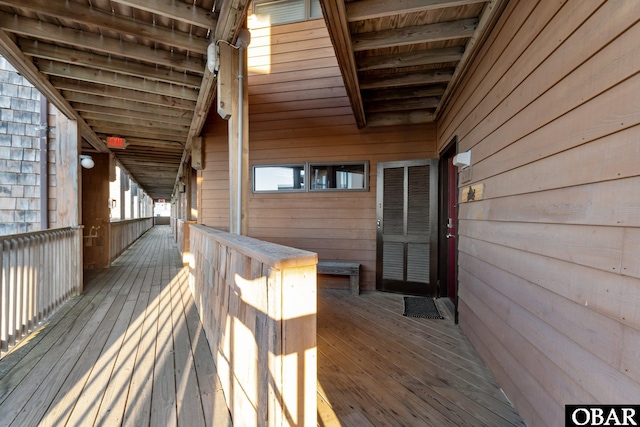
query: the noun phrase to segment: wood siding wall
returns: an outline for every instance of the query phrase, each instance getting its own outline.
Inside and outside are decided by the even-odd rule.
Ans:
[[[369,192],[343,192],[272,194],[249,194],[249,236],[260,239],[316,252],[321,260],[347,260],[361,263],[361,289],[375,289],[376,187],[376,166],[378,162],[436,157],[436,138],[435,125],[372,128],[359,130],[355,123],[331,43],[323,19],[254,30],[249,51],[249,129],[250,164],[287,164],[314,161],[370,161]],[[226,123],[213,110],[203,133],[205,148],[205,170],[201,172],[200,223],[223,230],[229,230],[228,156]],[[322,285],[349,288],[349,277],[321,277]]]
[[[483,200],[459,205],[459,322],[529,426],[563,425],[565,403],[636,403],[640,394],[640,267],[640,202],[636,194],[640,184],[640,113],[638,101],[640,97],[640,1],[511,1],[438,123],[440,148],[457,135],[460,151],[472,150],[472,184],[484,184]]]
[[[92,157],[95,164],[92,169],[81,168],[82,182],[82,223],[84,227],[83,232],[83,267],[87,269],[106,268],[114,258],[110,252],[110,230],[109,205],[105,202],[109,199],[109,155],[105,153],[93,153]]]

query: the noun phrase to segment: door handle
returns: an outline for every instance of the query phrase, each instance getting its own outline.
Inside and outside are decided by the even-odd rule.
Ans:
[[[448,239],[453,238],[455,238],[455,235],[450,233],[447,233],[445,237]]]
[[[377,228],[380,229],[381,227],[381,220],[377,220]]]

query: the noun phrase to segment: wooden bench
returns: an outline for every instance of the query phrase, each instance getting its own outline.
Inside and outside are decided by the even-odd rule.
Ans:
[[[352,295],[359,295],[359,280],[360,264],[352,262],[332,261],[319,261],[317,264],[317,274],[338,275],[346,275],[350,276],[350,289]]]

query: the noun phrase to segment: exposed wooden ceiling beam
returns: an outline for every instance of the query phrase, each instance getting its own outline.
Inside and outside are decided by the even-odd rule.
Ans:
[[[367,114],[379,112],[401,111],[425,109],[432,109],[433,112],[440,102],[440,97],[429,97],[427,98],[415,98],[382,102],[376,102],[367,104],[366,109]]]
[[[172,126],[176,125],[189,127],[192,118],[171,115],[159,114],[165,110],[157,113],[151,113],[143,111],[138,111],[130,109],[123,109],[106,106],[98,106],[94,104],[76,103],[71,104],[75,110],[81,113],[82,117],[90,117],[89,115],[101,116],[106,120],[109,116],[114,120],[124,119],[142,121],[142,122],[149,121],[162,123],[168,126]]]
[[[400,1],[378,0],[359,0],[361,1],[350,2],[346,4],[347,18],[349,22],[385,17],[444,8],[451,7],[456,7],[485,1],[487,0],[404,0]]]
[[[356,34],[352,37],[354,51],[360,51],[415,44],[449,40],[460,38],[467,38],[473,35],[479,19],[473,18],[461,20],[394,29]]]
[[[130,117],[107,115],[101,113],[89,112],[82,112],[81,115],[88,123],[100,122],[105,123],[109,122],[115,125],[119,124],[137,126],[141,128],[166,129],[168,131],[172,131],[179,130],[183,132],[188,132],[188,124],[184,125],[181,125],[160,120],[142,119],[138,117],[128,116]]]
[[[363,91],[363,100],[367,102],[386,101],[388,100],[427,97],[440,97],[444,94],[446,87],[445,85],[434,85],[427,87],[411,87],[388,89]]]
[[[192,101],[176,98],[172,98],[156,94],[146,93],[134,90],[124,89],[86,82],[82,82],[56,77],[51,77],[51,83],[60,90],[79,92],[93,95],[106,96],[119,99],[141,102],[159,106],[193,110],[195,103]]]
[[[182,86],[120,74],[108,71],[97,70],[65,63],[50,61],[43,61],[39,68],[42,73],[47,75],[67,78],[83,82],[87,82],[150,93],[194,101],[198,98],[195,90]]]
[[[39,72],[35,66],[21,51],[10,36],[4,31],[0,30],[0,53],[32,84],[54,105],[65,115],[72,119],[77,120],[82,137],[88,142],[97,150],[101,152],[111,152],[104,143],[81,117],[64,98],[58,90]]]
[[[368,126],[379,126],[402,125],[420,124],[433,122],[435,118],[432,110],[419,110],[408,112],[404,111],[396,113],[375,113],[368,116]]]
[[[134,19],[105,12],[76,2],[43,0],[0,0],[0,5],[29,10],[36,13],[76,22],[81,24],[121,33],[165,44],[186,50],[203,54],[207,52],[208,40],[176,31],[160,26]]]
[[[366,118],[360,91],[359,81],[356,63],[352,48],[352,41],[349,26],[347,21],[345,5],[343,0],[321,0],[320,2],[328,31],[330,35],[335,52],[340,68],[347,93],[358,128],[362,128],[366,126]]]
[[[182,21],[202,28],[213,29],[216,27],[216,14],[212,11],[207,10],[185,2],[169,0],[111,0],[114,2],[143,10],[172,19]]]
[[[425,85],[449,82],[453,74],[453,69],[439,69],[416,73],[410,73],[392,74],[382,77],[378,76],[374,79],[362,79],[360,86],[364,89],[391,88],[396,87],[410,86]]]
[[[163,115],[170,115],[177,118],[188,118],[190,122],[193,114],[190,109],[173,108],[168,106],[159,111],[155,105],[146,103],[139,102],[136,100],[116,99],[101,95],[97,95],[71,91],[62,91],[64,96],[75,108],[76,103],[89,104],[99,107],[109,107],[125,111],[130,110],[141,113],[147,113],[155,115],[160,113]]]
[[[187,133],[186,129],[177,126],[172,129],[121,122],[93,120],[89,119],[85,120],[98,132],[98,129],[102,130],[107,129],[109,131],[100,131],[100,133],[115,135],[130,135],[133,137],[142,137],[150,139],[155,139],[167,141],[184,141]]]
[[[450,48],[446,48],[423,51],[418,51],[366,57],[361,58],[357,60],[358,71],[365,71],[394,68],[420,66],[450,62],[459,62],[463,55],[464,48],[460,47],[454,47]]]
[[[185,146],[177,142],[173,141],[159,141],[154,139],[134,138],[127,138],[128,147],[124,151],[129,150],[129,148],[141,147],[142,148],[157,148],[165,150],[177,150],[180,154]],[[100,137],[106,138],[109,134],[99,134]],[[123,151],[118,151],[122,153]]]
[[[132,76],[195,88],[199,87],[201,80],[201,76],[150,65],[145,65],[135,62],[62,47],[49,44],[44,42],[27,39],[20,39],[18,43],[22,50],[27,56],[89,67],[98,70],[109,71]]]
[[[134,43],[113,39],[96,34],[63,27],[24,17],[3,12],[0,12],[0,29],[21,35],[49,41],[56,42],[96,51],[109,55],[137,60],[185,71],[201,73],[206,63],[201,59],[159,49],[155,49]]]

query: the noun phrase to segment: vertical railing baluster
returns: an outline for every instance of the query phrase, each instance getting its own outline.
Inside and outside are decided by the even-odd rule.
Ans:
[[[17,267],[16,244],[15,239],[9,239],[9,246],[10,263],[9,272],[9,308],[8,337],[8,341],[9,345],[13,345],[15,342],[16,318],[17,295],[17,284],[16,273]]]
[[[0,343],[0,351],[4,352],[8,350],[8,334],[9,312],[9,273],[10,259],[9,242],[2,238],[0,248],[0,265],[1,269],[0,274]]]
[[[20,254],[21,260],[19,269],[21,274],[20,286],[21,288],[20,292],[21,296],[20,313],[20,319],[18,337],[25,336],[28,332],[28,266],[29,262],[28,255],[28,239],[26,238],[20,238]]]

